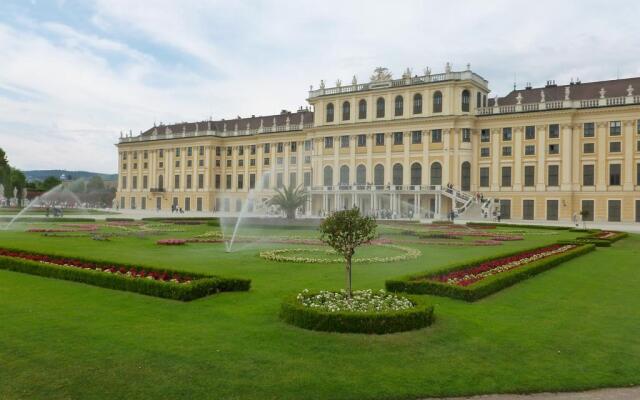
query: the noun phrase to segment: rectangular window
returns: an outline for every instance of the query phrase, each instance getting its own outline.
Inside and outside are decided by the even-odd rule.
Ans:
[[[297,185],[297,176],[295,172],[291,172],[289,178],[289,186],[292,187],[296,187]]]
[[[357,135],[357,146],[360,147],[365,147],[366,145],[366,135],[364,134],[361,134]]]
[[[249,189],[255,189],[256,179],[256,174],[253,174],[253,173],[249,175]]]
[[[192,167],[192,160],[187,160],[187,167],[190,167],[188,168]]]
[[[289,163],[292,165],[295,165],[297,162],[297,157],[295,156],[291,156],[290,159]]]
[[[231,168],[232,166],[232,161],[233,160],[230,159],[226,160],[226,166],[227,168]]]
[[[179,189],[180,187],[180,175],[175,175],[174,178],[174,189]]]
[[[512,139],[512,128],[510,127],[506,127],[508,128],[503,128],[502,133],[502,137],[503,141],[511,141]]]
[[[528,165],[524,167],[524,186],[527,187],[531,187],[535,186],[535,166],[531,165]]]
[[[199,167],[204,167],[204,161],[205,160],[201,159],[199,161]]]
[[[312,141],[310,140],[305,140],[304,145],[304,150],[307,151],[311,151],[312,149]]]
[[[421,144],[422,142],[422,132],[420,131],[412,131],[412,144]]]
[[[228,146],[226,148],[226,156],[232,156],[232,147]]]
[[[145,150],[143,152],[143,157],[145,160],[148,159],[148,152],[149,151]]]
[[[639,162],[636,166],[636,185],[639,186],[640,186],[640,164]]]
[[[226,188],[227,190],[231,190],[232,186],[232,175],[228,174],[226,176]]]
[[[349,146],[349,136],[344,135],[346,136],[341,136],[340,140],[341,146],[341,148],[348,148]]]
[[[594,165],[589,164],[587,165],[583,165],[583,186],[593,186],[595,181],[594,176]]]
[[[502,167],[501,170],[501,186],[504,187],[510,187],[511,185],[511,167]]]
[[[393,135],[393,144],[396,145],[402,145],[403,143],[403,132],[394,132]]]
[[[526,145],[525,148],[525,155],[535,155],[535,145]]]
[[[307,155],[305,155],[304,158],[304,163],[306,164],[310,164],[311,162],[311,156]]]
[[[591,154],[594,153],[595,146],[594,143],[584,143],[583,146],[583,153],[587,154]]]
[[[215,189],[220,189],[221,187],[221,175],[217,174],[215,176]]]
[[[548,148],[549,148],[549,154],[559,154],[559,150],[560,146],[559,144],[550,144]]]
[[[175,167],[178,168],[180,167],[180,162],[181,161],[177,160],[175,162]]]
[[[266,154],[270,153],[270,143],[266,143],[263,145],[264,153]]]
[[[549,165],[548,168],[548,174],[547,185],[550,186],[558,186],[559,178],[559,166],[557,165]]]
[[[526,126],[525,129],[525,140],[535,140],[536,133],[535,126]]]
[[[550,139],[559,138],[559,133],[560,131],[559,124],[553,124],[549,125],[549,137]]]
[[[164,151],[165,150],[161,149],[159,151],[159,158],[163,158],[164,156]]]
[[[198,174],[198,189],[203,189],[204,187],[204,174]]]
[[[467,143],[471,142],[471,129],[469,128],[462,128],[462,142],[466,142]]]
[[[442,130],[440,129],[435,129],[431,131],[432,135],[431,134],[432,138],[431,142],[434,143],[440,143],[442,140]]]
[[[161,162],[163,161],[159,162],[159,168],[163,168],[163,162]]]
[[[244,159],[239,159],[238,161],[238,165],[239,167],[243,167],[244,165]]]
[[[610,131],[609,129],[610,136],[617,136],[621,135],[621,121],[611,121],[610,124]]]
[[[180,148],[176,148],[175,151],[175,155],[176,157],[180,157]]]
[[[264,166],[269,166],[270,164],[270,158],[266,157],[268,158],[264,158],[263,163]]]
[[[488,129],[482,129],[481,132],[481,142],[490,142],[490,130]]]
[[[215,161],[215,165],[216,167],[220,167],[221,165],[221,163],[219,159],[216,159]]]
[[[236,199],[236,211],[238,212],[242,211],[242,200],[240,199]]]
[[[187,147],[187,156],[190,157],[192,156],[192,147]]]
[[[503,147],[502,148],[502,156],[511,156],[512,154],[512,147],[510,146],[505,146]]]
[[[147,189],[148,187],[148,176],[143,176],[143,189]]]
[[[376,146],[384,146],[384,133],[376,133],[375,136],[375,142]]]
[[[251,145],[250,148],[250,155],[255,155],[256,153],[256,145]]]
[[[203,199],[201,197],[197,197],[199,198],[196,198],[196,210],[199,211],[203,211]]]
[[[636,200],[635,203],[635,222],[640,222],[640,200]]]
[[[558,219],[558,208],[559,204],[558,200],[547,200],[547,214],[546,219],[550,221],[557,221]]]
[[[284,146],[282,142],[278,142],[280,143],[277,143],[277,153],[282,153],[284,150]]]
[[[243,156],[244,154],[244,147],[242,146],[238,146],[238,154],[239,156]]]
[[[490,155],[490,148],[488,147],[483,147],[480,149],[480,153],[481,157],[489,157]]]
[[[325,141],[324,139],[325,144],[324,147],[328,149],[329,148],[333,148],[333,137],[325,137]]]
[[[283,165],[283,157],[277,157],[276,159],[277,165]]]
[[[215,155],[219,157],[220,155],[221,157],[221,148],[220,146],[216,146],[215,151]]]
[[[204,148],[205,150],[204,146],[199,146],[199,156],[204,156]]]
[[[610,142],[609,145],[609,151],[613,153],[620,152],[621,150],[621,142],[617,142],[617,141],[615,142]]]
[[[534,218],[535,204],[534,200],[523,200],[523,220],[533,220]]]
[[[244,175],[242,174],[238,174],[237,177],[237,188],[238,190],[242,190],[244,185]]]
[[[583,222],[584,221],[588,222],[590,221],[594,221],[594,200],[582,200],[581,203],[581,211],[583,211],[584,212],[581,218]]]
[[[480,186],[483,187],[489,187],[489,167],[481,167],[480,170]]]
[[[190,199],[188,196],[186,199],[185,197],[184,203],[185,205],[184,210],[186,211],[190,211]]]
[[[510,219],[511,204],[511,200],[508,200],[502,199],[500,200],[499,201],[500,211],[500,215],[502,219]]]
[[[310,187],[311,185],[311,172],[304,172],[304,187]]]
[[[609,167],[609,173],[610,177],[609,181],[609,185],[616,186],[620,185],[621,183],[621,164],[610,164]]]
[[[137,189],[137,176],[133,176],[132,179],[132,189]]]
[[[293,153],[297,152],[297,142],[290,142],[290,151]]]
[[[251,167],[255,167],[256,165],[256,159],[254,158],[252,158],[248,161],[250,161],[250,165]]]
[[[282,188],[283,186],[283,174],[281,173],[277,173],[276,178],[276,187],[278,188]]]
[[[191,189],[192,187],[192,175],[188,174],[186,176],[186,189]]]
[[[608,200],[608,221],[611,222],[620,222],[621,220],[621,200]]]
[[[592,122],[587,122],[589,123],[584,123],[583,128],[583,137],[588,138],[594,137],[595,135],[595,124]]]

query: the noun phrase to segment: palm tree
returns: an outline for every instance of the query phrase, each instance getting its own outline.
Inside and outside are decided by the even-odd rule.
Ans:
[[[275,189],[276,193],[269,201],[269,205],[275,205],[280,207],[286,214],[287,219],[295,219],[295,213],[298,208],[304,205],[308,195],[301,185],[296,187],[289,185],[290,186],[285,186],[281,189]]]

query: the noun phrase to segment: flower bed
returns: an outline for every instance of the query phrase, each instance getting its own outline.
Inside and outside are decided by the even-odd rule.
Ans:
[[[306,263],[338,263],[345,262],[343,258],[337,255],[335,251],[331,249],[305,248],[287,248],[285,249],[278,249],[260,252],[260,257],[271,261]],[[420,251],[413,248],[390,244],[384,244],[383,246],[394,249],[399,250],[405,253],[396,256],[376,257],[354,257],[352,263],[384,263],[414,259],[421,255]],[[290,253],[310,253],[308,252],[325,254],[329,257],[304,257]]]
[[[311,293],[306,290],[296,296],[292,296],[284,301],[281,308],[280,316],[286,322],[301,328],[320,331],[351,333],[384,334],[419,329],[430,325],[433,321],[433,307],[427,304],[423,300],[410,297],[402,297],[382,291],[375,292],[371,290],[355,291],[352,300],[348,298],[345,291]]]
[[[474,301],[556,266],[565,261],[594,250],[594,244],[584,244],[568,243],[541,247],[505,254],[501,256],[454,264],[434,272],[411,275],[385,282],[388,291],[422,294],[431,294],[445,296],[470,301]]]
[[[134,292],[154,296],[186,301],[223,291],[245,291],[249,289],[250,281],[245,279],[222,278],[210,275],[191,273],[187,275],[181,272],[172,270],[152,267],[128,265],[42,254],[12,249],[0,248],[0,269],[4,269],[60,279],[81,282],[97,286]]]
[[[188,241],[184,239],[162,239],[155,242],[159,245],[173,246],[178,245],[185,245]]]

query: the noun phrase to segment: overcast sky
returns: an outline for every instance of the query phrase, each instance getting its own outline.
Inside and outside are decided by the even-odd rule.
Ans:
[[[376,66],[387,66],[397,78],[407,66],[419,75],[427,65],[437,74],[449,60],[455,69],[464,69],[466,64],[489,81],[493,94],[505,95],[512,88],[515,75],[518,88],[529,82],[539,86],[549,79],[564,83],[577,76],[582,82],[640,75],[640,1],[540,1],[532,2],[498,1],[298,1],[280,2],[241,1],[141,0],[51,1],[1,0],[0,13],[0,146],[7,152],[11,163],[22,169],[82,169],[101,172],[116,172],[116,142],[121,131],[136,133],[160,122],[164,123],[270,114],[304,105],[309,85],[316,87],[323,78],[331,87],[337,78],[349,83],[354,74],[365,82]]]

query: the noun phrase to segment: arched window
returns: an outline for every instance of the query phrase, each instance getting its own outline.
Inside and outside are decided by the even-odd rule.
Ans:
[[[462,91],[461,99],[462,103],[462,111],[465,112],[469,112],[470,108],[470,92],[466,89]]]
[[[377,99],[376,104],[376,117],[379,118],[383,118],[385,115],[385,102],[384,98],[381,97]]]
[[[414,95],[413,100],[413,113],[416,114],[421,114],[422,112],[422,94],[418,93]]]
[[[471,172],[470,170],[471,166],[470,163],[466,161],[462,163],[461,168],[461,189],[464,191],[470,191]]]
[[[384,184],[384,166],[381,164],[377,164],[374,168],[374,185],[379,186],[383,186]]]
[[[339,185],[342,186],[348,186],[349,184],[349,168],[347,165],[343,165],[340,169],[340,178]]]
[[[363,99],[359,101],[358,112],[358,118],[361,119],[366,119],[367,115],[367,105],[366,100]]]
[[[482,107],[482,96],[481,92],[477,92],[477,102],[476,107],[478,108]]]
[[[329,103],[326,107],[326,122],[333,122],[334,120],[334,107],[333,103]]]
[[[361,164],[357,166],[356,171],[356,184],[359,185],[365,185],[366,183],[366,169],[365,165]]]
[[[350,120],[350,103],[347,101],[345,101],[342,106],[342,119],[343,121],[347,121]]]
[[[324,171],[324,178],[323,182],[324,186],[333,186],[333,171],[331,166],[325,166]]]
[[[440,163],[439,162],[435,162],[431,165],[430,178],[430,184],[433,185],[442,185],[442,168]]]
[[[393,166],[393,174],[392,181],[393,185],[399,186],[403,184],[403,168],[402,164],[398,163]]]
[[[402,116],[403,114],[403,97],[400,95],[399,95],[395,97],[395,116]]]
[[[436,91],[433,95],[433,112],[436,113],[442,112],[442,103],[443,99],[442,98],[442,94],[440,91]]]
[[[158,178],[158,187],[159,189],[163,189],[163,175],[159,175]]]
[[[422,165],[416,162],[411,165],[411,185],[421,185],[422,181]]]

